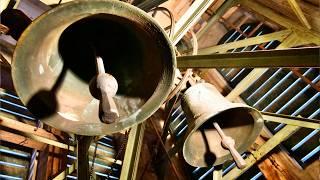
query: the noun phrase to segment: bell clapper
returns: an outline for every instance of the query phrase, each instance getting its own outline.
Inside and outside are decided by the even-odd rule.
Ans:
[[[221,143],[223,147],[229,150],[235,162],[238,167],[238,168],[242,169],[246,167],[246,163],[245,161],[239,153],[235,148],[235,146],[234,148],[235,142],[233,138],[229,136],[226,136],[222,130],[217,122],[213,122],[213,124],[214,126],[221,138]]]
[[[96,57],[97,71],[98,75],[97,76],[96,84],[97,90],[98,88],[101,93],[99,107],[99,116],[101,120],[102,121],[106,123],[113,123],[118,117],[119,119],[119,113],[116,105],[113,99],[117,91],[118,85],[116,80],[112,75],[105,73],[104,65],[103,61],[101,57]]]

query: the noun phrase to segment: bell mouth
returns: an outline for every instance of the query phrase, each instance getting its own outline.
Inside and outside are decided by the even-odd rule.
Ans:
[[[151,33],[145,30],[142,25],[120,16],[101,13],[86,17],[75,22],[66,28],[62,33],[59,40],[58,47],[59,53],[65,69],[70,70],[81,80],[87,83],[97,74],[95,61],[97,56],[102,58],[104,62],[106,73],[111,74],[117,80],[119,87],[117,95],[122,96],[143,98],[145,100],[151,97],[157,86],[165,68],[161,59],[165,52],[158,48]]]
[[[45,123],[56,128],[64,131],[82,135],[101,135],[120,131],[144,120],[153,114],[165,100],[172,86],[176,64],[175,55],[170,41],[164,31],[148,14],[137,8],[126,3],[110,0],[92,0],[90,1],[73,1],[59,6],[48,11],[33,22],[25,31],[19,40],[14,54],[12,74],[15,87],[23,103],[37,116],[37,112],[41,111],[39,118]],[[89,89],[89,81],[96,75],[95,62],[95,55],[101,56],[104,61],[106,72],[116,78],[119,88],[114,100],[120,108],[120,117],[118,122],[110,124],[101,123],[98,116],[98,101],[91,96]]]
[[[256,110],[250,107],[245,106],[242,104],[238,104],[244,107],[234,107],[214,115],[210,114],[205,114],[194,120],[194,126],[189,131],[183,146],[183,156],[187,163],[195,167],[209,167],[209,166],[222,164],[226,161],[232,159],[232,157],[229,151],[221,146],[221,137],[213,126],[213,122],[217,122],[227,137],[230,136],[235,140],[235,147],[240,154],[246,151],[260,133],[263,127],[263,120],[260,113]]]

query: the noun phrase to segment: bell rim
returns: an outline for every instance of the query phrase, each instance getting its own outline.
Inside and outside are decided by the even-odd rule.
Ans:
[[[44,123],[61,130],[67,132],[69,132],[81,135],[87,135],[92,136],[103,135],[118,132],[129,128],[136,124],[142,123],[144,121],[155,113],[163,103],[165,99],[169,94],[172,87],[174,83],[175,74],[175,70],[177,66],[175,53],[173,49],[173,46],[168,36],[161,26],[152,18],[148,14],[142,10],[138,8],[127,3],[122,2],[114,0],[89,0],[87,1],[82,0],[78,1],[73,1],[66,3],[60,5],[46,12],[40,16],[29,26],[27,28],[22,34],[17,43],[12,60],[12,77],[14,86],[18,95],[23,103],[26,104],[30,95],[24,95],[19,89],[23,88],[19,80],[16,75],[18,70],[16,64],[22,60],[16,57],[23,56],[22,54],[17,55],[20,50],[24,48],[26,40],[33,29],[41,24],[44,18],[48,16],[53,16],[57,12],[65,10],[69,7],[79,5],[99,3],[113,4],[127,9],[136,16],[139,14],[142,16],[140,18],[145,20],[150,23],[155,27],[157,31],[161,32],[161,35],[164,40],[165,45],[170,51],[170,55],[165,62],[173,66],[166,66],[167,68],[163,70],[159,83],[154,92],[159,91],[158,94],[153,93],[138,110],[145,109],[144,113],[135,112],[118,122],[113,124],[108,124],[100,123],[96,125],[101,126],[109,126],[108,130],[101,129],[100,131],[95,130],[95,128],[90,132],[83,133],[82,129],[86,129],[88,128],[86,124],[81,128],[77,130],[71,130],[63,126],[55,125],[46,118],[41,119]],[[107,14],[118,15],[116,11],[109,10],[108,8],[101,8]],[[83,18],[90,16],[95,14],[88,14],[86,9],[82,11],[87,14]],[[77,126],[82,126],[82,124],[77,124]]]
[[[206,167],[210,166],[205,163],[194,163],[190,161],[190,159],[185,158],[186,152],[186,142],[189,142],[191,135],[197,130],[208,120],[217,115],[221,113],[223,113],[223,111],[220,112],[215,114],[211,114],[207,113],[202,114],[192,121],[192,125],[191,126],[189,125],[187,130],[185,134],[183,146],[182,151],[184,159],[189,165],[196,167]],[[257,139],[255,138],[260,134],[262,130],[264,125],[262,116],[261,112],[254,108],[242,103],[233,103],[241,105],[241,107],[233,107],[227,110],[241,108],[245,108],[250,110],[255,113],[257,117],[254,121],[254,125],[253,129],[259,129],[256,134],[252,134],[248,142],[252,142],[250,144],[255,143],[253,142]],[[232,157],[230,153],[228,153],[228,154],[221,157],[218,158],[220,158],[222,162],[220,163],[214,163],[213,166],[219,165],[230,159],[232,159]],[[238,152],[243,153],[246,149],[235,148]],[[195,121],[196,123],[199,119],[200,122],[196,124]]]

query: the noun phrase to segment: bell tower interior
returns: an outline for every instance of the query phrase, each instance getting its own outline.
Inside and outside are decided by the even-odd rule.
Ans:
[[[319,141],[320,119],[320,1],[314,0],[93,0],[1,0],[0,5],[0,179],[9,180],[57,180],[126,179],[149,180],[166,179],[170,180],[245,179],[255,180],[292,179],[318,180],[320,172],[320,145]]]

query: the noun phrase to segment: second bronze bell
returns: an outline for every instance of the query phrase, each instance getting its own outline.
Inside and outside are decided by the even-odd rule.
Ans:
[[[183,146],[183,155],[186,162],[195,167],[205,167],[222,164],[227,160],[232,159],[230,151],[223,147],[221,143],[221,137],[214,125],[214,123],[218,123],[225,135],[231,137],[235,142],[234,148],[240,153],[243,153],[256,139],[263,127],[263,120],[259,111],[244,104],[238,103],[232,103],[222,96],[219,92],[213,85],[206,83],[201,83],[193,86],[187,90],[182,98],[181,104],[183,109],[187,116],[188,124],[188,130],[186,134],[186,139]]]

